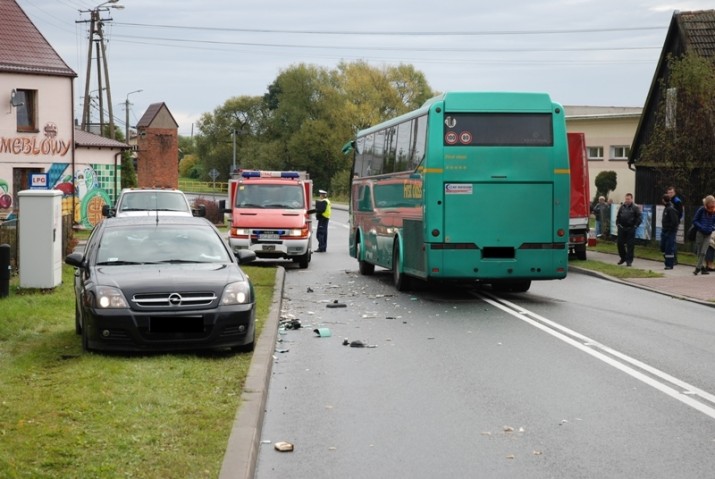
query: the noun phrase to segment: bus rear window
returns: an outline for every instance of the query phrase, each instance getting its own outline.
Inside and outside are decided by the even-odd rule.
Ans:
[[[447,113],[445,117],[444,134],[444,146],[553,146],[553,138],[552,115],[548,113]]]

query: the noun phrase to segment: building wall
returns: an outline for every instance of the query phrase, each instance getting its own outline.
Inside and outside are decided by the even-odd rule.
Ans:
[[[170,128],[156,128],[152,126],[139,129],[137,160],[137,181],[139,187],[151,187],[178,188],[178,130],[174,125]]]
[[[72,202],[73,214],[75,224],[83,228],[91,228],[103,219],[102,212],[102,205],[114,205],[121,189],[121,157],[117,156],[121,150],[108,148],[77,147],[75,154],[75,160],[74,170],[69,170],[66,179],[73,184],[66,187],[74,190],[74,197]],[[71,199],[68,194],[66,199]],[[62,185],[57,188],[62,189]]]
[[[72,78],[35,75],[23,75],[11,73],[0,73],[0,215],[6,214],[17,206],[17,192],[29,188],[29,183],[20,180],[26,180],[30,173],[47,173],[49,186],[61,182],[73,160],[73,137],[74,133],[73,114]],[[17,128],[17,108],[10,103],[12,89],[36,90],[36,123],[37,131],[27,132],[19,132]]]
[[[611,157],[611,150],[613,146],[626,146],[630,148],[638,125],[640,114],[630,116],[601,116],[590,118],[566,118],[567,131],[585,133],[587,147],[602,147],[604,152],[602,160],[589,159],[589,173],[592,197],[596,194],[595,178],[602,171],[615,171],[617,175],[617,188],[608,195],[616,204],[622,202],[626,193],[634,193],[635,185],[635,172],[629,169],[627,159],[615,159]]]

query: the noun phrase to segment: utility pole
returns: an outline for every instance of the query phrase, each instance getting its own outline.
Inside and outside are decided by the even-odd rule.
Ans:
[[[111,21],[111,18],[100,18],[100,12],[108,12],[110,8],[121,9],[125,7],[115,4],[120,0],[108,0],[89,10],[80,10],[80,13],[90,13],[90,20],[77,21],[76,23],[90,23],[88,39],[88,51],[84,99],[81,129],[85,131],[90,131],[90,92],[92,51],[94,46],[96,50],[98,92],[99,98],[100,135],[104,136],[104,108],[103,91],[106,91],[107,104],[109,119],[109,137],[114,138],[115,127],[108,68],[103,30],[104,21]],[[103,87],[103,75],[105,84]]]
[[[129,135],[130,131],[129,120],[129,113],[130,107],[129,96],[134,93],[138,93],[144,91],[141,89],[130,92],[126,94],[125,108],[125,143],[129,144]]]

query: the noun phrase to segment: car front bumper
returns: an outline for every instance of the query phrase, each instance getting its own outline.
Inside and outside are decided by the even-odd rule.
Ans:
[[[255,340],[255,304],[244,304],[205,310],[183,311],[179,314],[172,312],[139,312],[128,309],[92,309],[84,311],[82,329],[86,328],[87,348],[91,350],[118,351],[169,351],[214,349],[246,346]]]

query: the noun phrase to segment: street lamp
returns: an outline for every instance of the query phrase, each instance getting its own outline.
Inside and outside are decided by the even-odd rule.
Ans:
[[[232,131],[233,135],[233,159],[231,175],[235,174],[236,172],[236,131],[235,127]]]
[[[125,103],[125,142],[129,145],[129,111],[130,107],[129,96],[135,93],[144,92],[140,89],[127,93]],[[119,0],[114,0],[117,1]]]

